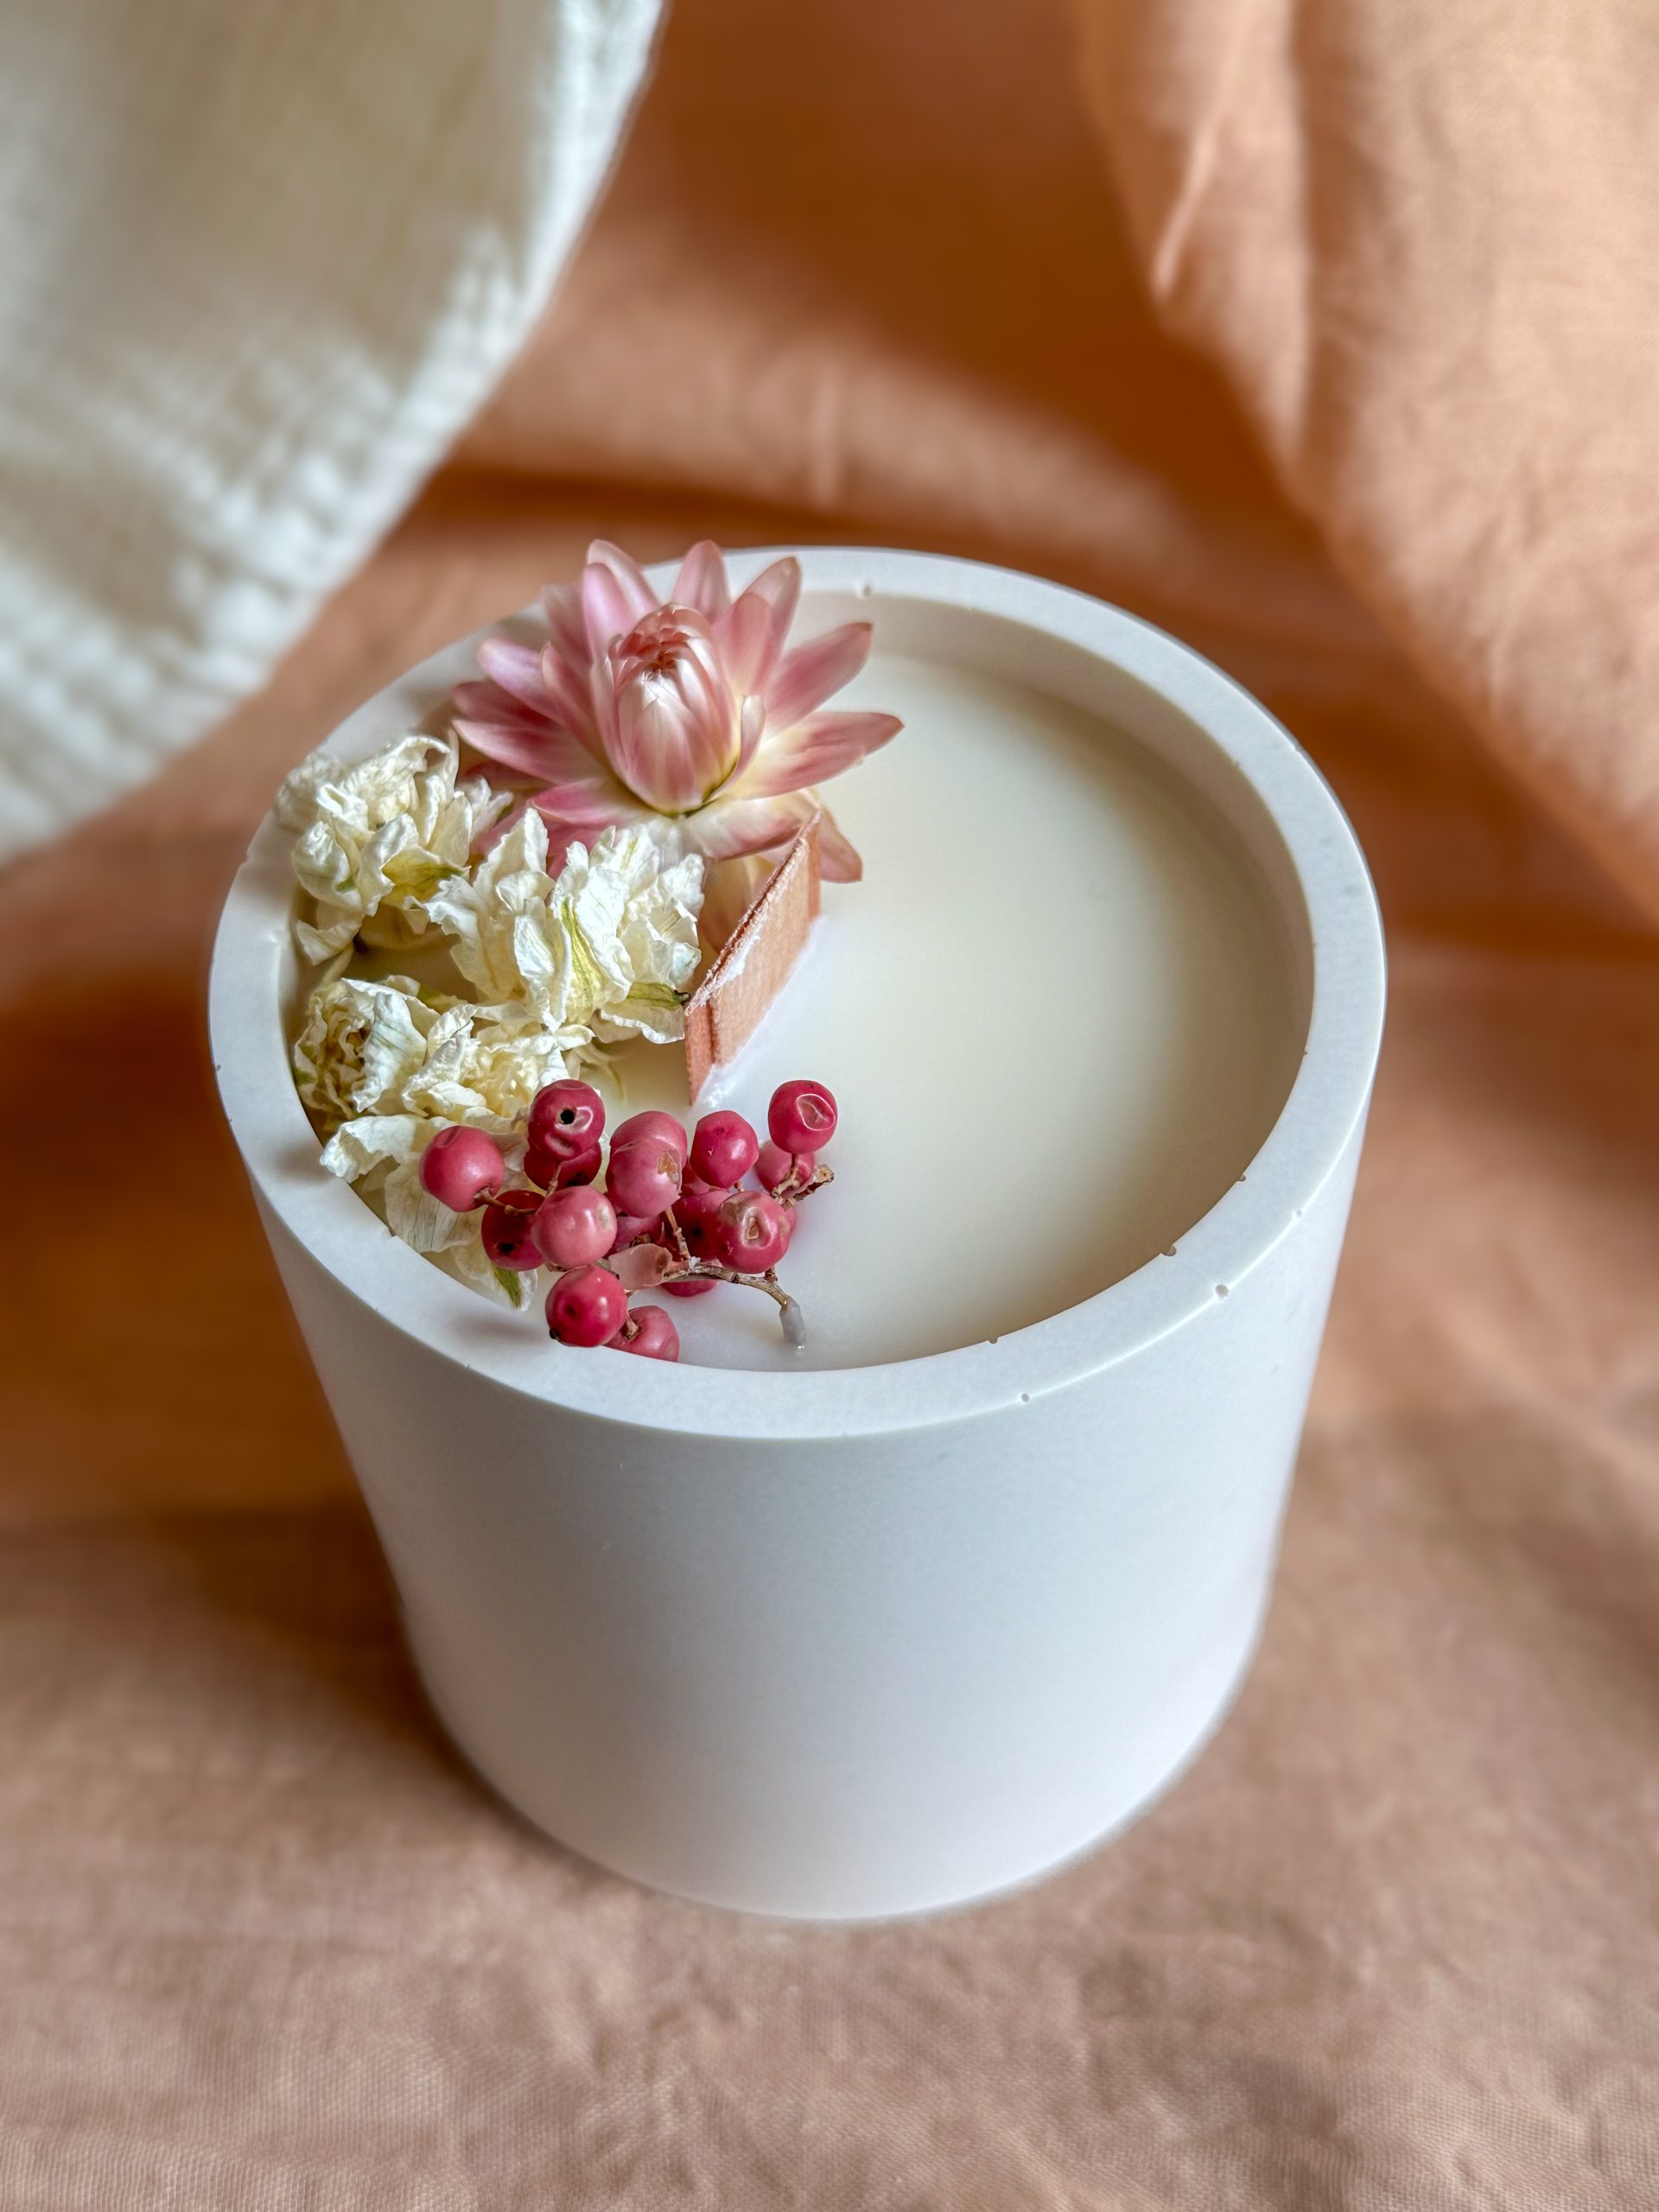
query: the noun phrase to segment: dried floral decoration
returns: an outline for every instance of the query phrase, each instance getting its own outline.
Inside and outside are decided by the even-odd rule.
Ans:
[[[855,880],[861,866],[815,789],[896,734],[893,715],[822,709],[868,657],[871,625],[855,621],[785,651],[801,582],[798,562],[775,561],[734,599],[716,548],[694,547],[664,602],[626,554],[597,543],[579,582],[543,594],[550,636],[538,646],[497,635],[479,648],[482,680],[456,688],[454,735],[408,734],[354,765],[318,753],[288,779],[276,801],[305,906],[294,925],[301,954],[320,969],[292,1049],[298,1091],[324,1143],[321,1165],[355,1186],[400,1237],[462,1281],[500,1301],[525,1307],[550,1268],[550,1325],[570,1342],[550,1300],[571,1301],[570,1268],[537,1243],[536,1224],[566,1190],[593,1192],[602,1154],[555,1160],[532,1140],[539,1103],[575,1085],[595,1103],[618,1048],[634,1042],[683,1047],[693,1098],[712,1064],[732,1058],[795,961],[818,905],[818,879]],[[614,1341],[664,1357],[668,1317],[633,1325],[626,1300],[649,1276],[686,1296],[727,1280],[769,1283],[790,1332],[799,1318],[770,1273],[802,1200],[829,1173],[753,1141],[773,1173],[758,1190],[696,1175],[652,1211],[625,1205],[611,1235],[624,1300]],[[468,1150],[491,1170],[466,1205],[445,1201],[445,1175]],[[486,758],[484,771],[463,775],[461,739]],[[688,1140],[677,1122],[680,1168],[709,1123]],[[710,1189],[732,1214],[721,1227],[705,1205]]]
[[[778,1087],[768,1106],[769,1143],[763,1145],[742,1116],[726,1109],[702,1116],[690,1137],[677,1118],[656,1110],[633,1116],[613,1133],[599,1187],[606,1109],[592,1086],[569,1079],[547,1086],[530,1109],[523,1184],[517,1182],[500,1147],[480,1129],[456,1126],[435,1137],[420,1159],[420,1180],[431,1203],[460,1219],[480,1213],[481,1246],[496,1268],[514,1277],[555,1270],[544,1309],[550,1335],[569,1346],[617,1348],[671,1362],[679,1357],[679,1335],[664,1308],[632,1306],[633,1294],[656,1289],[685,1299],[730,1284],[758,1290],[775,1302],[785,1342],[798,1350],[807,1340],[804,1315],[776,1272],[792,1240],[799,1205],[834,1179],[817,1154],[836,1132],[836,1102],[823,1084],[800,1079]]]
[[[580,582],[548,588],[540,598],[550,634],[539,646],[497,634],[478,649],[482,680],[458,686],[454,699],[458,732],[481,754],[533,789],[529,797],[556,839],[657,817],[676,823],[686,846],[711,863],[783,850],[813,812],[822,812],[823,872],[827,880],[855,881],[862,865],[815,789],[888,741],[902,726],[896,716],[871,711],[823,711],[823,702],[860,672],[872,648],[872,624],[855,620],[785,651],[802,585],[798,560],[778,559],[733,600],[720,550],[704,541],[685,556],[669,601],[660,601],[637,563],[613,544],[594,543]]]

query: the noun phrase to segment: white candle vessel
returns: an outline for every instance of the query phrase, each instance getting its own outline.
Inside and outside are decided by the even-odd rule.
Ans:
[[[288,1016],[298,995],[288,836],[267,820],[228,899],[214,959],[211,1020],[221,1090],[278,1262],[399,1586],[413,1649],[437,1710],[480,1772],[537,1822],[601,1864],[683,1894],[773,1914],[861,1918],[957,1903],[1030,1878],[1121,1826],[1190,1759],[1226,1707],[1254,1649],[1359,1151],[1383,1011],[1382,934],[1362,856],[1319,774],[1266,710],[1187,648],[1121,612],[1035,579],[930,556],[808,549],[798,634],[869,615],[879,646],[860,694],[907,715],[906,732],[827,794],[867,856],[867,882],[828,894],[824,932],[746,1053],[705,1092],[757,1113],[781,1076],[819,1077],[842,1097],[837,1185],[815,1198],[784,1271],[814,1333],[804,1360],[785,1351],[769,1304],[736,1289],[674,1307],[687,1347],[681,1366],[549,1345],[536,1318],[499,1312],[393,1240],[354,1193],[324,1175],[288,1068]],[[343,725],[330,749],[354,758],[433,718],[473,660],[471,639],[415,670]],[[1031,961],[983,937],[960,1013],[948,1007],[950,874],[1017,930],[1028,853]],[[999,1261],[983,1217],[1005,1140],[1018,1177],[1076,1131],[1086,1204],[1051,1175]],[[943,716],[959,736],[960,781],[940,781],[926,733]],[[986,880],[986,784],[1008,849]],[[964,1126],[965,1166],[936,1141],[954,1114]],[[923,1233],[961,1177],[960,1203],[931,1245]]]

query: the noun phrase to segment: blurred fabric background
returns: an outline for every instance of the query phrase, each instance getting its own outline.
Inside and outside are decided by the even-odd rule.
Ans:
[[[0,2197],[8,2207],[798,2206],[836,2212],[1043,2207],[1647,2207],[1658,2196],[1659,1039],[1656,472],[1659,40],[1641,6],[1221,0],[767,10],[753,0],[686,0],[672,12],[608,189],[527,345],[458,438],[430,427],[305,576],[324,606],[264,686],[205,737],[194,676],[116,780],[177,747],[152,779],[53,839],[54,778],[0,884],[0,1016],[10,1153],[0,1564]],[[211,1095],[200,1001],[217,904],[279,777],[348,709],[407,664],[569,573],[596,531],[657,559],[694,539],[906,543],[1026,566],[1116,600],[1186,636],[1264,696],[1330,775],[1371,855],[1392,937],[1392,1027],[1263,1656],[1234,1718],[1186,1782],[1116,1846],[1028,1895],[932,1923],[838,1932],[743,1923],[636,1891],[541,1842],[483,1796],[436,1734],[401,1652],[391,1589],[286,1312]],[[586,194],[550,228],[540,158],[510,219],[544,225],[493,341],[531,315]],[[363,220],[427,283],[422,213],[371,201]],[[13,475],[0,543],[27,562],[30,509]],[[528,35],[506,8],[477,13],[480,37]]]

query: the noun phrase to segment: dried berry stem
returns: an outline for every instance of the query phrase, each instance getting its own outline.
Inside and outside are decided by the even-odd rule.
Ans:
[[[761,1290],[782,1308],[794,1305],[794,1301],[778,1282],[774,1274],[746,1274],[718,1262],[691,1261],[688,1258],[687,1265],[671,1271],[664,1279],[664,1284],[694,1279],[717,1281]]]
[[[834,1172],[827,1166],[819,1165],[804,1181],[798,1181],[793,1173],[772,1190],[772,1194],[780,1203],[791,1206],[834,1180]]]

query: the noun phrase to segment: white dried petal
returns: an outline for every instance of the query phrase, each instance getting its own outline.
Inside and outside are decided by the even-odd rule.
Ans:
[[[602,1042],[615,1042],[636,1033],[664,1044],[683,1037],[683,1005],[701,957],[697,925],[702,902],[703,864],[701,855],[681,855],[674,831],[636,824],[601,833],[589,853],[578,844],[570,845],[555,894],[590,944],[601,926],[610,931],[601,966],[609,984],[582,1014]]]
[[[400,1114],[366,1116],[346,1122],[331,1138],[320,1156],[325,1170],[353,1183],[383,1163],[403,1163],[416,1157],[429,1139],[430,1128],[419,1116]]]
[[[319,961],[339,950],[385,909],[379,935],[394,944],[427,927],[423,902],[448,880],[466,872],[474,842],[512,804],[508,795],[493,791],[481,777],[458,781],[459,749],[455,741],[413,734],[348,768],[321,754],[305,762],[285,781],[276,803],[278,819],[298,834],[292,859],[297,880],[315,903],[315,920],[296,922],[296,935],[306,957]]]
[[[323,1128],[402,1100],[404,1085],[425,1062],[429,1036],[440,1017],[420,1001],[416,985],[406,977],[392,977],[378,983],[337,975],[312,991],[293,1055],[297,1087],[307,1109]]]
[[[467,878],[453,878],[423,900],[424,911],[452,939],[451,952],[456,966],[484,1002],[520,1001],[551,1029],[575,1018],[569,1007],[570,949],[568,938],[550,903],[545,827],[533,808],[527,808]]]
[[[584,1024],[601,1041],[613,1042],[637,1033],[666,1044],[683,1035],[683,1003],[702,956],[696,931],[703,879],[701,856],[680,855],[675,833],[644,825],[606,830],[588,848],[572,842],[557,879],[549,877],[546,830],[533,809],[527,809],[467,879],[448,881],[423,902],[427,914],[450,935],[454,963],[483,999],[500,1004],[518,1000],[549,1028]]]
[[[441,1011],[422,1001],[407,977],[376,982],[341,976],[313,992],[295,1052],[296,1079],[302,1102],[325,1132],[366,1117],[399,1117],[436,1127],[458,1122],[481,1128],[512,1147],[537,1090],[569,1073],[592,1046],[591,1033],[582,1027],[545,1030],[520,1007],[479,1007],[454,1001]]]

